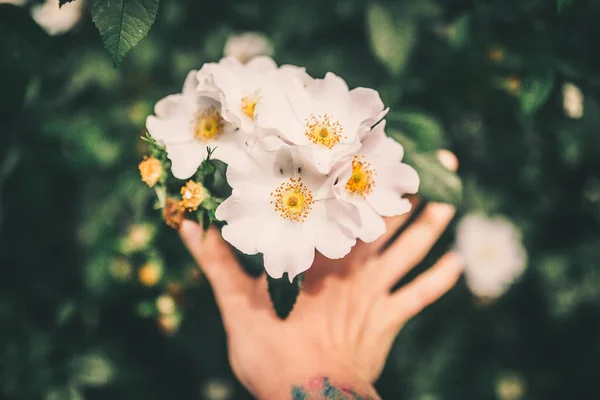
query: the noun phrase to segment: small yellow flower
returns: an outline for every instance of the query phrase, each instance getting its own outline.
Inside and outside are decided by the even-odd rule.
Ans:
[[[151,287],[155,286],[159,282],[162,277],[163,273],[163,267],[159,262],[155,261],[147,261],[138,271],[138,279],[144,286]]]
[[[190,180],[181,188],[181,192],[182,199],[180,204],[183,209],[187,209],[189,211],[196,211],[199,206],[206,198],[208,194],[202,183],[196,182]]]
[[[181,316],[175,312],[171,314],[162,314],[158,317],[157,322],[158,327],[167,335],[171,335],[175,334],[178,330],[181,324]]]
[[[139,168],[142,181],[146,183],[149,187],[153,187],[157,183],[161,176],[163,172],[162,166],[161,162],[157,159],[151,156],[146,158],[139,164]]]
[[[501,47],[492,47],[488,49],[488,59],[494,63],[496,63],[500,62],[504,59],[505,53],[504,49]]]
[[[512,75],[507,78],[505,82],[505,86],[508,92],[516,96],[519,92],[521,87],[521,78],[517,76]]]
[[[181,202],[172,198],[167,198],[163,212],[163,217],[167,225],[174,229],[179,229],[180,225],[183,220],[184,214],[184,209],[181,204]]]
[[[149,224],[144,223],[142,224],[134,224],[130,226],[127,236],[123,239],[121,245],[121,249],[124,253],[128,253],[137,251],[142,250],[148,246],[152,240],[154,236],[155,232],[153,226]]]

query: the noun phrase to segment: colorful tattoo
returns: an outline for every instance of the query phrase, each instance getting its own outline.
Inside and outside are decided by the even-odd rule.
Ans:
[[[293,386],[291,392],[292,400],[375,400],[371,397],[367,396],[361,396],[351,389],[343,386],[339,387],[333,386],[328,377],[320,377],[310,380],[306,386]]]

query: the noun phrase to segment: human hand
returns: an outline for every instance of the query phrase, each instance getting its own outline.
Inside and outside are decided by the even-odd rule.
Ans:
[[[293,311],[285,321],[275,315],[268,293],[266,276],[254,280],[243,271],[230,247],[221,237],[218,229],[211,226],[205,233],[196,222],[185,220],[181,226],[180,233],[185,244],[206,275],[214,291],[228,337],[229,357],[233,371],[244,386],[258,399],[277,399],[378,398],[371,385],[379,377],[394,339],[404,324],[424,308],[439,298],[455,284],[462,270],[460,258],[454,253],[447,253],[430,269],[394,293],[389,293],[393,286],[426,256],[453,217],[455,210],[451,205],[430,202],[394,242],[386,246],[409,218],[408,214],[386,219],[387,232],[374,243],[358,242],[349,255],[339,260],[330,260],[318,254],[313,265],[305,274],[304,285]],[[439,157],[449,169],[457,169],[456,157],[444,151]],[[326,397],[327,392],[338,393],[338,397]],[[420,200],[416,197],[411,200],[414,207]]]

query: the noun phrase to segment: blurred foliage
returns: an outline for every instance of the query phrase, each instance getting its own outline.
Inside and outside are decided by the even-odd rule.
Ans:
[[[424,157],[443,146],[458,154],[464,187],[462,210],[506,214],[523,229],[531,263],[523,279],[506,296],[489,305],[475,301],[463,283],[405,327],[398,338],[377,388],[385,399],[565,399],[598,398],[596,359],[600,356],[600,280],[596,263],[600,258],[600,77],[600,57],[595,47],[600,34],[600,0],[566,1],[534,0],[412,0],[380,1],[356,0],[307,1],[225,0],[218,2],[164,0],[150,33],[129,55],[118,70],[114,70],[90,17],[66,35],[50,38],[31,19],[28,8],[0,4],[0,399],[130,399],[213,398],[216,392],[238,399],[251,398],[235,380],[227,364],[225,334],[211,292],[173,230],[161,223],[154,209],[156,194],[140,181],[136,166],[149,149],[143,140],[145,119],[159,98],[178,91],[188,71],[221,57],[225,41],[232,32],[259,31],[272,38],[277,62],[303,65],[316,77],[333,70],[351,85],[377,88],[391,110],[387,129]],[[560,87],[567,81],[577,84],[585,98],[583,117],[574,120],[565,115]],[[453,242],[451,229],[419,270],[425,268]],[[212,389],[231,384],[230,392]]]

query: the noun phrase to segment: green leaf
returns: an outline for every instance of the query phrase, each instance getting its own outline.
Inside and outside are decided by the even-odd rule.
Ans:
[[[147,34],[157,15],[159,0],[92,0],[90,3],[90,10],[94,24],[96,25],[100,33],[106,49],[110,56],[115,67],[119,66],[125,57]]]
[[[427,200],[437,202],[447,203],[455,205],[459,205],[462,200],[462,182],[455,172],[450,171],[441,164],[435,152],[418,153],[416,143],[398,131],[389,131],[391,136],[405,147],[405,154],[403,162],[415,168],[419,175],[420,179],[420,183],[419,194]]]
[[[449,32],[449,44],[456,48],[462,48],[468,43],[470,30],[471,19],[470,15],[463,15],[458,17],[450,27]]]
[[[265,271],[264,267],[263,256],[261,253],[250,255],[245,254],[241,252],[235,248],[233,248],[235,255],[242,265],[245,271],[252,277],[257,278],[261,276]]]
[[[268,283],[268,289],[270,297],[276,313],[281,319],[285,319],[288,317],[294,306],[301,289],[303,280],[303,274],[296,276],[292,282],[290,282],[286,273],[284,273],[283,277],[279,279],[275,279],[267,275]]]
[[[114,369],[112,361],[104,354],[100,352],[92,352],[87,354],[75,357],[70,363],[70,381],[78,387],[82,386],[101,387],[110,383],[114,377]]]
[[[53,389],[46,392],[44,399],[47,400],[83,400],[84,398],[82,394],[79,389],[72,385],[67,385],[67,386],[60,388]]]
[[[557,14],[558,14],[565,8],[568,3],[569,5],[570,0],[557,0]]]
[[[522,113],[527,116],[532,115],[542,107],[546,102],[552,90],[554,82],[554,74],[551,72],[547,72],[540,76],[531,77],[524,80],[519,91],[519,100]]]
[[[413,111],[400,112],[390,113],[387,118],[390,124],[399,129],[415,142],[417,150],[422,151],[431,151],[446,147],[446,142],[443,128],[440,122],[435,118],[427,114]]]
[[[392,10],[378,3],[373,3],[369,5],[367,12],[367,22],[369,33],[371,46],[374,53],[378,58],[388,69],[393,74],[398,75],[403,71],[408,61],[414,47],[416,39],[416,26],[414,20],[405,16],[395,16]]]

